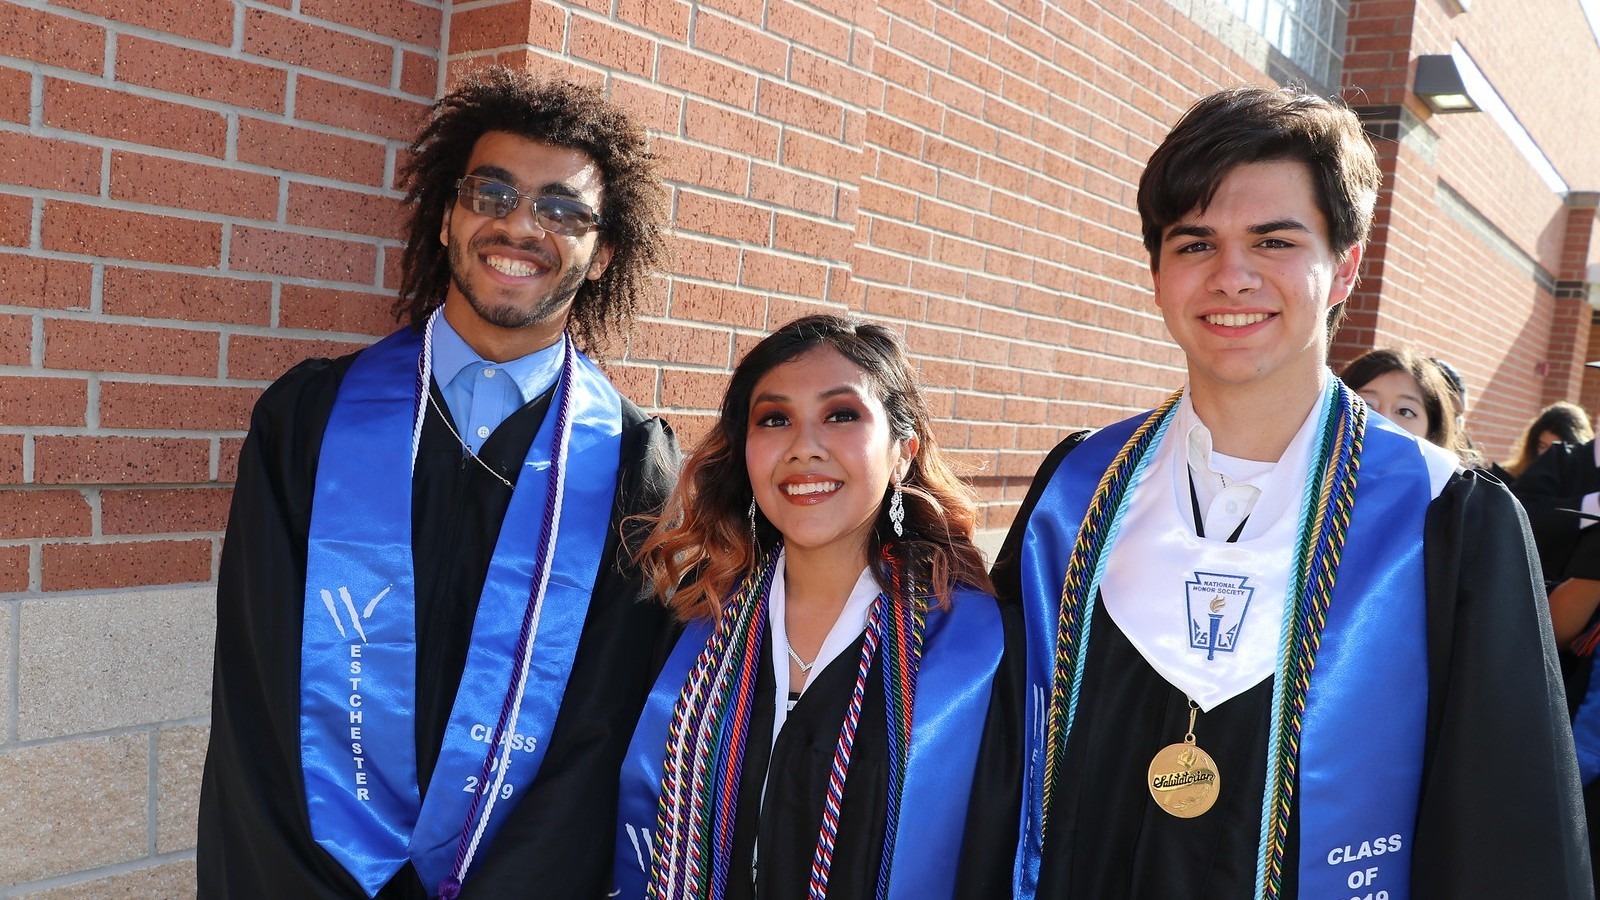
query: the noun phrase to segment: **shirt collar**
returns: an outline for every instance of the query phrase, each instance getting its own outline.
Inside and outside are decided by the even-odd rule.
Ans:
[[[514,360],[502,363],[495,363],[487,360],[470,347],[449,323],[442,313],[436,317],[433,332],[432,363],[434,380],[441,386],[450,384],[466,367],[476,364],[495,367],[509,375],[517,385],[524,404],[548,391],[559,375],[562,362],[562,341]]]
[[[1226,486],[1247,485],[1261,491],[1245,533],[1246,538],[1265,529],[1301,497],[1326,394],[1327,378],[1323,379],[1323,390],[1280,458],[1275,461],[1255,461],[1226,456],[1215,452],[1211,432],[1194,409],[1187,388],[1181,399],[1171,427],[1176,435],[1184,436],[1182,447],[1189,466],[1205,483],[1200,489],[1202,509],[1208,505],[1208,499]]]

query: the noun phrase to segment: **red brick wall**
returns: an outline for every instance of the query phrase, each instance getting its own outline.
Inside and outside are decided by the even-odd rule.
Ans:
[[[1450,14],[1444,4],[1357,0],[1353,4],[1344,93],[1351,105],[1397,109],[1415,128],[1408,137],[1377,141],[1387,178],[1365,280],[1334,358],[1341,363],[1372,347],[1402,345],[1449,360],[1464,376],[1469,389],[1468,430],[1490,458],[1505,458],[1529,419],[1543,406],[1560,398],[1577,400],[1588,339],[1588,311],[1578,299],[1558,296],[1557,281],[1570,278],[1572,212],[1535,172],[1488,114],[1433,115],[1408,91],[1418,54],[1448,54],[1459,41],[1574,190],[1600,183],[1600,159],[1589,150],[1600,133],[1594,114],[1600,98],[1573,85],[1600,83],[1600,53],[1576,3],[1535,17],[1503,5],[1475,5],[1468,14]]]
[[[0,3],[0,340],[0,484],[0,591],[49,591],[206,581],[212,579],[236,452],[251,405],[263,384],[305,355],[345,351],[388,329],[386,272],[396,250],[395,158],[436,93],[440,4],[405,0],[306,0],[244,6],[227,0],[66,0],[54,3]]]
[[[972,471],[992,527],[1006,526],[1042,453],[1062,435],[1150,405],[1181,380],[1181,361],[1153,310],[1132,195],[1153,146],[1194,97],[1219,87],[1268,79],[1167,3],[765,0],[569,2],[510,0],[454,10],[432,0],[59,0],[0,1],[0,485],[0,593],[208,581],[213,577],[233,464],[254,395],[303,356],[347,351],[386,329],[399,245],[395,164],[441,84],[490,59],[598,83],[649,123],[671,179],[677,257],[630,340],[613,351],[612,373],[627,394],[669,418],[689,441],[703,432],[729,367],[762,333],[806,311],[853,309],[905,331],[939,420],[938,435]],[[1340,352],[1391,340],[1437,350],[1463,368],[1476,396],[1473,426],[1497,453],[1546,394],[1535,368],[1551,351],[1556,304],[1437,208],[1436,183],[1447,182],[1532,256],[1557,266],[1564,213],[1482,116],[1433,119],[1435,156],[1394,146],[1384,160],[1393,182],[1368,279]],[[1547,45],[1578,82],[1600,66],[1587,30],[1546,35],[1542,23],[1488,6],[1451,18],[1430,2],[1355,0],[1348,85],[1353,104],[1419,106],[1407,95],[1411,58],[1462,38],[1520,113],[1524,108],[1575,187],[1600,187],[1594,121],[1554,110],[1552,76],[1495,56]]]
[[[1142,163],[1167,127],[1198,94],[1257,74],[1170,7],[1125,3],[1088,4],[1069,11],[1052,4],[807,3],[731,1],[695,7],[679,2],[625,3],[614,21],[576,8],[512,1],[451,17],[452,74],[490,59],[596,80],[648,118],[672,175],[678,251],[677,269],[613,372],[636,399],[661,409],[689,441],[703,432],[731,363],[764,332],[808,311],[847,308],[903,329],[918,362],[942,440],[967,467],[988,505],[988,526],[1006,526],[1042,454],[1070,429],[1102,424],[1153,403],[1182,377],[1151,302],[1132,194]]]

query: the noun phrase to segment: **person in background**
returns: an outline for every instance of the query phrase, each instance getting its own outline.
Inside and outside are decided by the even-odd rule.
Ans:
[[[1564,401],[1547,408],[1530,423],[1517,457],[1507,467],[1523,463],[1514,487],[1531,512],[1548,585],[1551,622],[1572,722],[1590,841],[1591,858],[1600,867],[1600,687],[1594,654],[1600,645],[1600,528],[1594,527],[1594,494],[1585,488],[1600,488],[1600,459],[1596,458],[1589,418],[1582,408]]]
[[[1582,442],[1550,442],[1543,451],[1532,457],[1511,486],[1526,510],[1532,529],[1545,577],[1552,582],[1561,581],[1577,548],[1580,537],[1600,520],[1600,449],[1592,436]],[[1539,427],[1536,420],[1525,437],[1523,451],[1525,456],[1529,436],[1536,442],[1546,429]]]
[[[1014,858],[1021,761],[1022,630],[1019,610],[996,606],[973,534],[976,511],[973,495],[953,474],[935,440],[931,420],[899,341],[883,327],[836,316],[812,316],[788,324],[752,348],[732,375],[717,424],[689,457],[677,489],[642,552],[657,592],[686,625],[639,721],[623,772],[612,897],[864,900],[868,898],[992,898],[1006,895]]]
[[[1565,401],[1559,401],[1543,409],[1527,426],[1523,439],[1516,448],[1516,455],[1504,464],[1501,470],[1510,477],[1504,481],[1509,484],[1524,473],[1534,461],[1557,443],[1577,445],[1590,441],[1594,436],[1591,420],[1585,410],[1576,404]]]
[[[1430,360],[1403,349],[1380,348],[1369,351],[1347,365],[1340,377],[1343,382],[1365,400],[1372,409],[1406,431],[1460,456],[1465,449],[1457,423],[1453,393],[1441,370]]]
[[[665,195],[643,128],[597,89],[493,68],[474,73],[442,99],[411,149],[404,173],[411,213],[396,312],[407,327],[355,355],[302,362],[265,390],[243,445],[219,575],[212,726],[199,807],[198,881],[200,898],[599,897],[610,862],[616,769],[648,688],[667,621],[647,592],[618,527],[627,517],[659,509],[677,474],[671,431],[624,399],[584,354],[629,323],[665,253]]]

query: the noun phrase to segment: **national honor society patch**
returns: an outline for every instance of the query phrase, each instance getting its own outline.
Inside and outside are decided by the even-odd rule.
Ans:
[[[1214,659],[1217,652],[1233,652],[1255,588],[1247,586],[1248,577],[1213,573],[1196,572],[1193,580],[1185,582],[1189,625],[1189,643],[1192,648],[1206,651],[1208,660]]]

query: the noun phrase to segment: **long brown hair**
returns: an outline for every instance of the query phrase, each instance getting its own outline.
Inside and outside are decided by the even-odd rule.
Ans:
[[[1528,425],[1515,457],[1503,466],[1514,477],[1519,477],[1540,454],[1538,446],[1540,435],[1545,432],[1555,433],[1562,443],[1582,444],[1592,439],[1594,434],[1588,415],[1582,407],[1566,401],[1560,401],[1546,408]]]
[[[900,341],[886,328],[850,317],[816,315],[794,320],[760,342],[745,355],[730,379],[717,424],[689,455],[677,486],[637,554],[652,587],[682,621],[720,616],[724,597],[782,536],[759,512],[753,539],[748,511],[753,495],[744,455],[751,400],[756,385],[769,371],[817,347],[830,347],[865,371],[886,411],[892,438],[916,438],[920,445],[902,481],[905,537],[895,537],[887,515],[887,492],[868,541],[868,557],[881,583],[889,584],[883,561],[886,544],[895,558],[906,561],[915,582],[925,583],[938,604],[945,605],[957,583],[992,591],[982,555],[972,541],[977,515],[976,496],[955,474],[936,442],[930,414]]]

